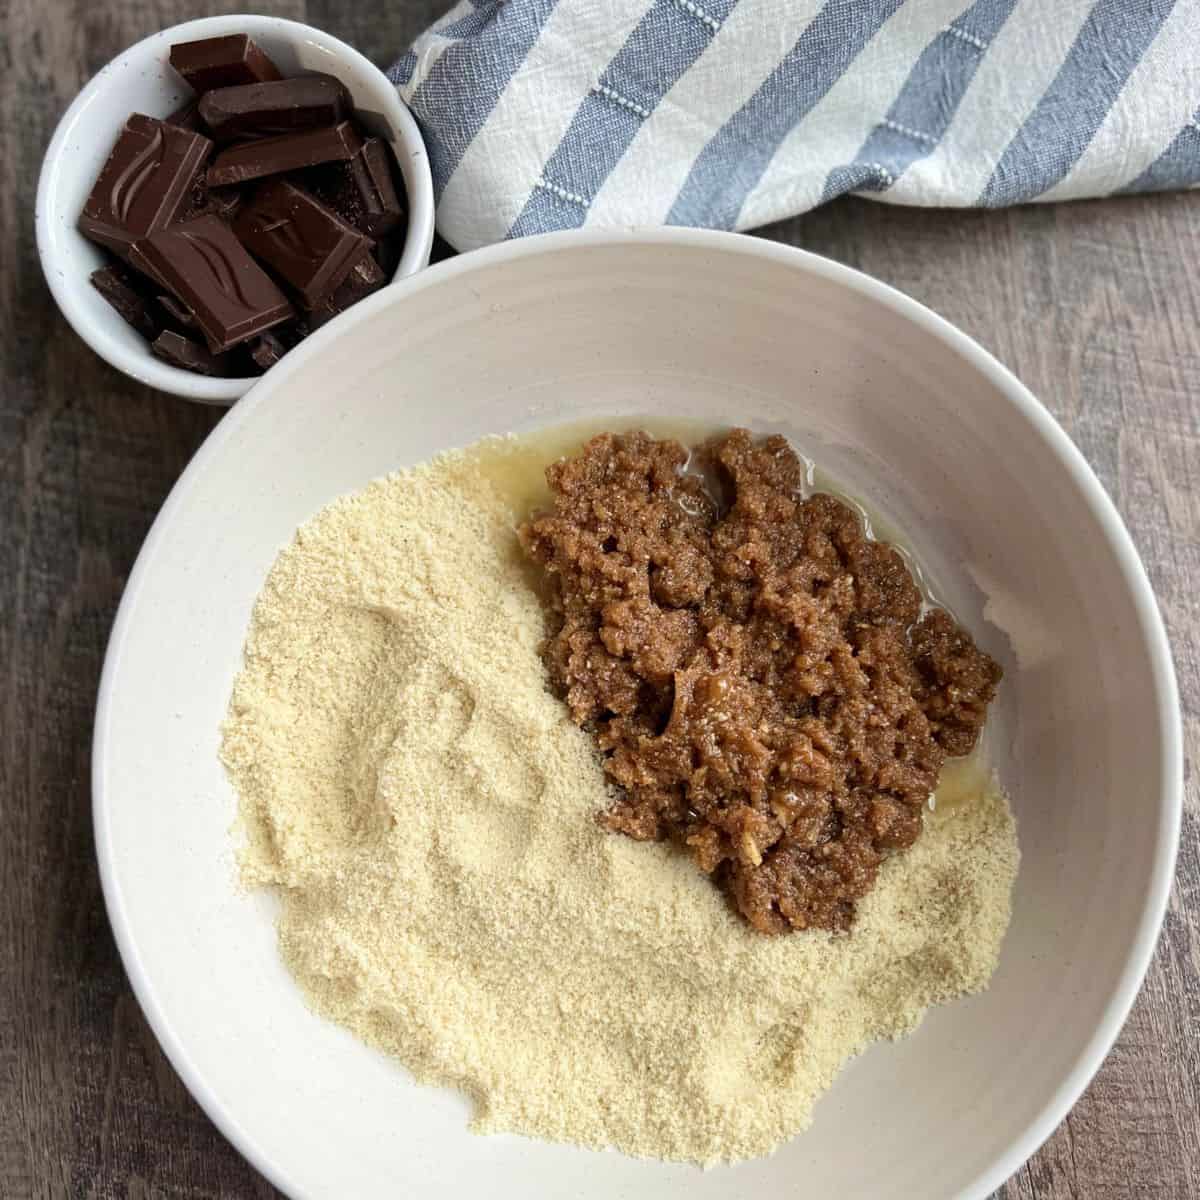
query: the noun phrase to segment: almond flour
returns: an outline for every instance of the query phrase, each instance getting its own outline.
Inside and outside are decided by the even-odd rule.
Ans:
[[[314,1009],[399,1059],[419,1080],[458,1087],[474,1099],[476,1132],[507,1131],[638,1155],[708,1164],[763,1155],[811,1123],[815,1102],[847,1060],[873,1041],[909,1033],[929,1006],[985,987],[997,963],[1018,857],[1013,820],[1003,795],[989,785],[927,820],[927,830],[911,849],[886,861],[849,934],[808,932],[770,938],[750,930],[679,850],[606,834],[593,818],[613,801],[589,739],[548,691],[539,652],[544,621],[514,534],[520,513],[494,484],[521,446],[507,439],[392,476],[333,504],[301,528],[274,566],[256,606],[223,735],[222,756],[240,798],[242,878],[279,893],[279,949]]]

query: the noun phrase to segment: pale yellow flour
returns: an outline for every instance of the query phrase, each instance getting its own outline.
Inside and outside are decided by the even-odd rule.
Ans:
[[[458,1086],[474,1098],[476,1131],[509,1131],[642,1155],[707,1163],[762,1155],[808,1125],[816,1100],[848,1058],[872,1041],[910,1032],[928,1006],[986,986],[1006,927],[1017,858],[1014,824],[1002,795],[989,789],[935,818],[913,848],[886,864],[851,933],[761,937],[729,910],[723,897],[678,851],[601,832],[592,817],[609,799],[590,740],[547,692],[538,653],[543,618],[516,547],[513,512],[490,484],[499,447],[486,473],[472,455],[453,455],[377,483],[321,512],[282,552],[258,601],[224,732],[222,755],[241,798],[244,879],[280,892],[280,950],[316,1010],[398,1057],[420,1079]]]

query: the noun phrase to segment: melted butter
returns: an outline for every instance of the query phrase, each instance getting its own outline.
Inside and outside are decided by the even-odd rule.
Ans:
[[[997,787],[984,752],[977,748],[973,753],[965,757],[948,760],[942,768],[937,789],[930,799],[930,805],[934,818],[939,820],[951,818],[958,810],[977,803]]]
[[[562,458],[577,453],[586,441],[602,432],[626,432],[640,429],[658,438],[673,438],[690,447],[732,428],[693,419],[669,419],[647,415],[606,417],[562,423],[515,435],[487,438],[466,451],[484,476],[507,502],[517,524],[551,503],[551,494],[544,475],[547,467]],[[852,508],[861,517],[867,537],[889,542],[903,558],[922,595],[925,608],[942,605],[902,531],[887,516],[855,498],[792,443],[805,471],[805,495],[821,492],[832,494]]]
[[[546,467],[577,452],[587,440],[603,432],[624,432],[640,429],[657,438],[673,438],[687,445],[705,440],[722,430],[706,422],[640,417],[602,418],[564,423],[516,435],[488,438],[472,447],[467,453],[482,474],[510,506],[517,521],[523,521],[536,510],[550,505],[551,495],[545,476]]]
[[[690,447],[729,429],[702,421],[633,416],[601,418],[553,425],[522,434],[488,438],[469,448],[466,454],[510,508],[515,525],[529,518],[535,511],[550,506],[551,494],[545,476],[547,466],[578,452],[586,441],[602,432],[627,432],[640,429],[658,438],[673,438]],[[968,756],[946,761],[937,788],[929,800],[930,818],[935,823],[950,819],[956,811],[978,802],[997,787],[982,748]],[[902,532],[886,517],[849,494],[792,445],[805,467],[806,493],[827,492],[848,504],[862,518],[867,536],[887,541],[901,554],[923,596],[926,608],[937,603],[912,551],[906,545]],[[513,552],[526,568],[531,587],[540,590],[544,582],[539,571],[521,551],[514,540]]]

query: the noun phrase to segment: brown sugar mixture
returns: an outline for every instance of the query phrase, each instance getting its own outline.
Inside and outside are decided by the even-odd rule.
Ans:
[[[898,551],[865,535],[859,515],[828,493],[804,497],[805,468],[782,436],[757,440],[737,429],[689,453],[681,444],[640,433],[600,435],[547,471],[554,507],[521,526],[521,541],[548,580],[549,633],[544,653],[552,684],[565,699],[574,722],[593,732],[621,798],[600,818],[606,826],[640,840],[676,839],[720,883],[752,926],[767,934],[807,928],[848,929],[885,856],[915,842],[944,760],[974,748],[1002,669],[941,608],[922,613],[922,597]]]

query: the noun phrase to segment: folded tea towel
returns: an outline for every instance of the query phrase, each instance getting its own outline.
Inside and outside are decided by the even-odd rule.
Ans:
[[[744,230],[800,212],[845,192],[866,194],[890,203],[935,206],[988,206],[1195,186],[1200,180],[1200,0],[797,0],[462,0],[393,66],[391,74],[428,140],[442,235],[460,250],[539,232],[581,227],[677,224]]]

